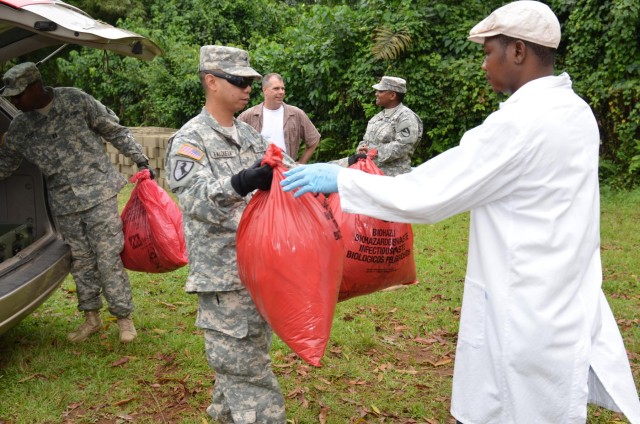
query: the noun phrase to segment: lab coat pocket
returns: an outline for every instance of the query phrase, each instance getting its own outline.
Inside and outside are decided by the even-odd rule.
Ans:
[[[483,285],[468,278],[465,282],[459,330],[459,341],[463,342],[475,348],[479,348],[484,344],[485,330],[486,300],[486,293]]]

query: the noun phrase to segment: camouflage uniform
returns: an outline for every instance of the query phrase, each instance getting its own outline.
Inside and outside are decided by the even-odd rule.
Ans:
[[[377,149],[379,155],[373,160],[385,175],[393,176],[411,171],[411,158],[416,146],[422,135],[423,127],[421,119],[410,109],[401,103],[397,107],[390,109],[385,109],[374,116],[369,122],[363,139],[357,146],[368,145],[369,149]]]
[[[46,115],[33,111],[19,113],[10,124],[0,158],[3,165],[0,169],[0,179],[9,176],[24,159],[37,165],[46,179],[51,207],[60,224],[61,231],[72,252],[72,274],[77,285],[78,308],[83,311],[96,310],[102,307],[101,293],[105,296],[111,313],[119,318],[129,316],[134,309],[129,281],[120,259],[123,243],[122,224],[117,208],[117,194],[126,183],[126,179],[115,170],[105,152],[103,138],[136,163],[148,160],[128,129],[120,125],[117,116],[109,109],[87,93],[75,88],[47,88],[54,98]]]
[[[172,191],[176,193],[183,212],[185,236],[189,254],[190,269],[186,284],[186,291],[198,294],[199,304],[196,325],[204,330],[207,360],[216,373],[213,401],[206,412],[221,423],[282,423],[286,421],[283,397],[277,380],[271,368],[269,353],[272,331],[257,311],[254,303],[239,279],[236,255],[236,231],[242,214],[251,196],[242,197],[236,193],[230,182],[233,175],[250,166],[263,157],[268,143],[249,125],[235,120],[238,141],[203,108],[200,114],[189,121],[178,131],[168,147],[165,167]]]

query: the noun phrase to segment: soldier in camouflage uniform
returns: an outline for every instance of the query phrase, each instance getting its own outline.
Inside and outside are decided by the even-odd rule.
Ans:
[[[371,149],[377,149],[377,157],[373,160],[386,176],[393,176],[411,171],[411,157],[422,135],[423,127],[421,119],[410,109],[402,103],[406,92],[406,81],[402,78],[383,76],[379,84],[372,85],[376,92],[376,104],[384,108],[369,121],[363,140],[359,143],[356,154],[349,157],[348,164],[353,164],[359,157],[363,157],[366,152]]]
[[[185,290],[197,294],[199,303],[196,326],[204,330],[206,354],[209,365],[216,372],[213,399],[207,413],[220,423],[267,423],[282,424],[286,421],[283,395],[271,367],[270,350],[272,330],[259,314],[249,294],[240,281],[237,266],[235,239],[238,223],[254,189],[270,190],[272,170],[268,165],[258,166],[268,144],[251,126],[233,118],[234,114],[248,105],[252,82],[261,77],[250,65],[247,51],[225,46],[203,46],[200,51],[199,73],[206,99],[201,113],[185,124],[176,134],[168,147],[165,167],[172,191],[176,194],[183,212],[185,236],[189,254],[190,269]]]
[[[118,117],[109,109],[87,93],[75,88],[62,87],[54,88],[44,86],[38,69],[34,63],[28,62],[13,66],[3,77],[4,86],[0,94],[8,98],[21,112],[12,121],[0,151],[0,179],[12,174],[24,159],[38,166],[46,180],[52,212],[57,218],[65,242],[70,246],[72,259],[71,272],[77,287],[78,309],[85,313],[85,321],[67,337],[77,343],[103,328],[99,313],[103,305],[101,295],[107,299],[109,312],[117,318],[121,343],[131,342],[137,335],[131,316],[134,309],[130,284],[120,257],[124,242],[116,195],[127,182],[113,167],[104,149],[103,139],[113,144],[121,153],[137,163],[139,168],[148,168],[148,159],[127,128],[119,125]]]

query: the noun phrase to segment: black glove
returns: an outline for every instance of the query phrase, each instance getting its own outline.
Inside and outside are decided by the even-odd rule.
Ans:
[[[356,153],[358,154],[354,154],[348,157],[348,165],[350,166],[354,164],[360,159],[365,159],[367,158],[367,154],[363,153]]]
[[[265,191],[270,190],[273,174],[273,169],[267,164],[260,166],[261,158],[250,167],[239,172],[231,177],[231,184],[233,188],[239,195],[244,197],[250,192],[256,189],[265,190]]]
[[[148,161],[144,161],[136,164],[139,170],[146,169],[148,169],[150,174],[150,179],[155,179],[155,174],[153,170],[149,167],[149,163]]]

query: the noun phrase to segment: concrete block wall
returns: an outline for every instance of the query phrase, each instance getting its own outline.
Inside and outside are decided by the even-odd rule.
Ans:
[[[158,185],[167,191],[171,192],[165,176],[164,161],[168,139],[177,131],[176,129],[159,127],[130,127],[132,134],[138,143],[142,145],[144,152],[149,159],[150,168],[154,170]],[[105,143],[106,151],[114,167],[124,176],[128,179],[137,172],[137,166],[128,158],[123,155],[114,147],[109,143]]]

